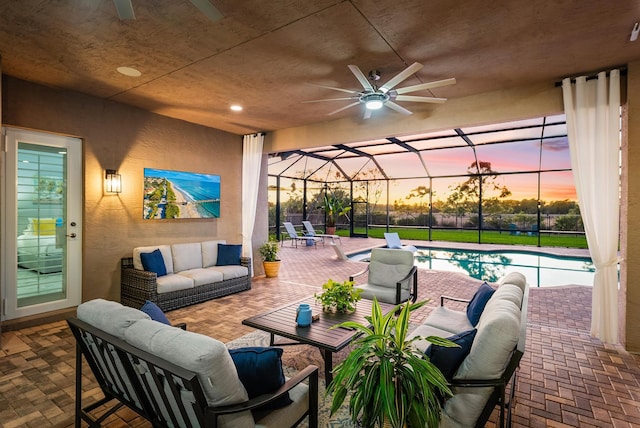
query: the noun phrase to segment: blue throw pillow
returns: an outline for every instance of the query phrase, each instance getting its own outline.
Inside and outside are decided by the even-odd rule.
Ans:
[[[150,316],[152,320],[160,322],[171,326],[171,323],[166,316],[160,307],[159,307],[153,302],[146,300],[145,304],[139,309],[144,312]]]
[[[222,244],[218,244],[218,254],[217,261],[216,265],[220,266],[233,265],[240,265],[240,259],[241,255],[242,245]]]
[[[167,275],[166,267],[160,250],[157,249],[150,253],[141,253],[140,256],[143,267],[145,271],[155,272],[158,276],[162,276]]]
[[[495,290],[485,282],[479,287],[471,300],[468,305],[466,311],[469,322],[475,327],[478,323],[484,309],[488,301],[491,297],[495,291]]]
[[[469,353],[478,329],[472,329],[446,338],[459,345],[461,347],[446,347],[433,344],[426,349],[425,353],[433,364],[441,371],[447,380],[451,380],[460,365]]]
[[[248,393],[250,399],[266,393],[272,393],[285,383],[285,379],[282,367],[281,358],[283,351],[281,348],[269,347],[244,347],[246,348],[230,349],[229,351],[237,370],[239,378]],[[260,408],[269,409],[274,409],[284,407],[292,403],[288,393],[277,400]]]

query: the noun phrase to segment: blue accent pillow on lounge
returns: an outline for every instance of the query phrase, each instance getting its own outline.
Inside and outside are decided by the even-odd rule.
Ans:
[[[171,326],[171,323],[166,316],[160,307],[159,307],[153,302],[146,300],[145,304],[140,308],[140,310],[150,316],[152,320],[166,324]]]
[[[167,275],[166,267],[160,249],[157,249],[150,253],[140,253],[141,262],[145,271],[155,272],[158,276],[162,276]]]
[[[240,265],[240,259],[241,255],[242,245],[224,244],[218,244],[218,252],[217,261],[216,265],[220,266],[233,265]]]
[[[239,378],[246,390],[250,399],[266,393],[272,393],[285,383],[285,379],[282,367],[281,358],[283,351],[281,348],[269,347],[243,347],[245,348],[230,349],[229,351],[237,370]],[[277,400],[266,405],[260,408],[269,409],[274,409],[284,407],[293,402],[287,393]]]
[[[426,349],[425,353],[433,364],[441,371],[447,380],[451,380],[460,365],[469,353],[478,329],[472,329],[446,338],[460,346],[458,347],[446,347],[433,344]]]
[[[478,289],[469,303],[466,310],[467,316],[471,324],[475,327],[478,323],[485,307],[487,303],[495,291],[495,290],[485,282],[478,288]]]

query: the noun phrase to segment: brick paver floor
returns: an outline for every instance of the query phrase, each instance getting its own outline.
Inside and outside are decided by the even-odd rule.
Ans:
[[[621,346],[605,345],[589,335],[591,307],[591,287],[568,285],[559,287],[531,289],[527,333],[527,348],[520,367],[513,423],[515,427],[640,427],[640,356],[628,353]],[[4,350],[0,354],[0,427],[67,427],[72,425],[74,396],[74,343],[64,321],[2,334]],[[331,246],[281,248],[282,267],[278,278],[255,278],[252,290],[167,313],[171,320],[188,322],[189,330],[208,335],[224,342],[237,338],[254,330],[241,324],[243,319],[291,300],[305,297],[317,291],[328,278],[342,280],[364,268],[365,263],[338,260]],[[419,274],[419,298],[433,300],[412,317],[412,322],[420,322],[435,306],[441,294],[470,297],[480,282],[461,274],[421,270]],[[129,411],[122,410],[109,420],[108,427],[135,427],[148,425]],[[382,245],[384,241],[375,239],[343,239],[342,244],[346,252]],[[91,400],[100,397],[100,391],[88,373],[84,380],[85,399]],[[495,412],[488,426],[495,426],[496,416]]]

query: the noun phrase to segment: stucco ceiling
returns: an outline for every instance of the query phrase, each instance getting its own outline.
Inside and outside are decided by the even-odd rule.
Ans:
[[[52,87],[75,90],[171,117],[239,134],[296,127],[352,115],[362,116],[361,105],[332,116],[326,114],[350,102],[342,101],[309,104],[304,101],[341,96],[338,92],[313,86],[308,83],[353,89],[361,88],[346,65],[357,64],[365,74],[374,68],[381,72],[383,82],[416,61],[425,65],[401,87],[455,76],[458,84],[411,94],[452,98],[545,81],[551,84],[564,77],[619,66],[640,58],[640,42],[628,41],[634,23],[640,20],[640,1],[617,0],[534,0],[458,1],[428,0],[268,0],[210,0],[225,17],[215,23],[207,18],[188,0],[132,0],[136,19],[121,21],[111,0],[21,1],[0,0],[0,49],[2,73]],[[143,73],[141,77],[125,77],[116,71],[117,66],[133,66]],[[439,108],[435,105],[405,102],[400,104],[414,112]],[[238,114],[229,110],[231,104],[241,104],[245,109]],[[375,114],[400,115],[392,110],[385,109]]]

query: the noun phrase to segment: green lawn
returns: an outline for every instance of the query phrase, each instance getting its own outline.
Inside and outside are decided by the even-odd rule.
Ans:
[[[528,234],[513,235],[506,231],[483,231],[482,236],[481,243],[492,244],[523,245],[538,246],[538,235],[529,236]],[[587,243],[584,235],[575,235],[567,234],[559,235],[542,233],[540,237],[540,246],[576,248],[587,248]],[[432,232],[432,240],[439,241],[461,242],[478,243],[478,232],[471,230],[446,230],[434,229]],[[406,240],[429,240],[429,231],[425,229],[391,227],[389,231],[398,233],[401,239]],[[384,238],[385,229],[381,228],[370,228],[368,232],[368,236],[374,238]],[[349,236],[349,230],[339,230],[337,233],[342,236]],[[358,232],[364,233],[364,228]]]

